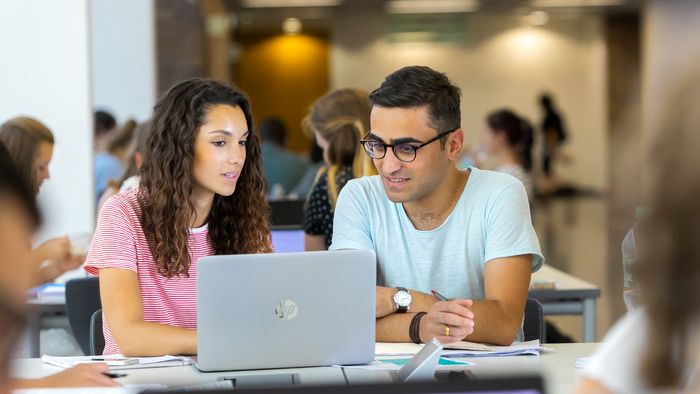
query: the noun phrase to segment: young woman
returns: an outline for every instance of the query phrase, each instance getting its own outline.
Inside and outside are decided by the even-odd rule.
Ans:
[[[80,366],[40,379],[10,379],[9,374],[12,354],[16,347],[16,342],[24,329],[26,306],[26,289],[33,283],[38,266],[32,263],[30,246],[32,234],[39,222],[39,216],[32,187],[20,173],[4,144],[0,141],[0,251],[0,326],[0,393],[7,393],[10,389],[33,388],[94,386],[117,386],[118,384],[103,374],[109,370],[106,364]]]
[[[488,115],[486,119],[488,129],[484,136],[483,144],[487,154],[492,157],[499,163],[495,171],[506,173],[513,176],[521,181],[525,187],[529,201],[533,202],[534,194],[533,184],[529,172],[532,167],[532,158],[533,132],[530,124],[510,110],[498,110]]]
[[[176,84],[155,105],[151,123],[151,134],[145,147],[139,187],[118,194],[109,199],[100,211],[97,227],[86,262],[86,271],[99,277],[104,318],[105,354],[121,353],[130,356],[150,356],[168,354],[195,354],[197,350],[196,329],[196,262],[201,257],[216,254],[271,252],[268,226],[269,208],[265,200],[265,180],[262,172],[259,141],[253,129],[250,105],[243,93],[217,82],[203,79],[189,79]]]
[[[42,123],[35,119],[28,117],[16,117],[0,125],[0,141],[4,143],[23,177],[32,187],[34,194],[38,193],[43,182],[49,178],[49,167],[53,154],[54,137],[51,131]],[[50,282],[65,272],[79,267],[84,260],[84,256],[71,254],[69,238],[64,236],[45,241],[32,250],[31,258],[34,264],[41,266],[35,279],[33,285]]]
[[[640,254],[633,271],[639,285],[642,306],[629,313],[612,328],[594,355],[576,393],[700,393],[700,263],[700,248],[697,230],[700,225],[700,208],[697,203],[697,197],[700,192],[700,162],[696,151],[700,141],[700,112],[696,111],[700,100],[700,74],[696,73],[694,79],[684,80],[683,88],[665,108],[664,119],[651,134],[660,137],[654,151],[653,164],[646,173],[651,181],[650,208],[648,216],[641,223],[639,240]]]
[[[328,249],[332,240],[334,206],[340,191],[350,179],[377,174],[371,160],[365,153],[359,141],[369,129],[370,106],[367,92],[352,88],[344,88],[331,91],[319,99],[313,104],[309,113],[302,122],[302,126],[306,133],[313,137],[323,150],[323,157],[327,167],[321,170],[307,199],[305,217],[305,247],[307,251]]]

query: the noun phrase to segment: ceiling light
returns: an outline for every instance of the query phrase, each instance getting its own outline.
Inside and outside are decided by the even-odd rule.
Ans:
[[[534,11],[532,12],[526,16],[526,18],[529,23],[530,24],[534,26],[541,26],[545,25],[548,21],[549,20],[549,16],[547,12],[543,11]]]
[[[623,0],[531,0],[530,5],[534,7],[540,7],[544,8],[549,7],[572,7],[601,6],[617,6],[622,5],[626,2]]]
[[[413,14],[436,13],[463,13],[476,11],[479,7],[479,0],[390,0],[386,6],[386,11],[391,14]]]
[[[282,24],[282,29],[285,34],[292,35],[299,34],[302,29],[302,21],[298,18],[286,18]]]
[[[276,8],[299,7],[326,7],[337,6],[341,4],[343,0],[241,0],[241,5],[246,8]]]

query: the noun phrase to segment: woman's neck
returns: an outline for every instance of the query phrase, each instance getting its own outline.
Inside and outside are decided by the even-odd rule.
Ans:
[[[198,228],[206,224],[213,205],[214,193],[207,191],[197,190],[200,188],[196,188],[191,197],[192,204],[194,208],[193,217],[190,222],[191,223],[190,228]]]

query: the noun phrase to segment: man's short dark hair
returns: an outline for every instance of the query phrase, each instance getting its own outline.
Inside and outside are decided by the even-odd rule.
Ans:
[[[284,146],[286,140],[287,132],[284,122],[280,119],[275,117],[271,117],[266,119],[261,122],[259,128],[262,139],[265,142],[272,142],[280,146]]]
[[[459,128],[461,123],[460,100],[461,92],[460,88],[450,82],[446,75],[425,66],[408,66],[400,69],[387,76],[383,83],[368,96],[372,105],[389,108],[409,108],[427,106],[429,119],[429,125],[439,133]]]
[[[107,133],[116,127],[116,121],[114,117],[108,112],[103,110],[97,110],[94,115],[94,136],[100,136]]]

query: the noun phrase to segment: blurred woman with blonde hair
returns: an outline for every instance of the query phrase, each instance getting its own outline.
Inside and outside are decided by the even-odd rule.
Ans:
[[[39,192],[41,186],[45,180],[49,179],[49,165],[53,156],[54,136],[48,127],[41,122],[31,117],[19,116],[8,120],[0,126],[0,140],[5,145],[16,165],[21,175],[30,186],[35,195]],[[31,260],[41,267],[33,285],[51,282],[67,271],[78,268],[83,263],[85,255],[72,254],[70,239],[66,236],[46,240],[31,251]]]
[[[650,212],[641,223],[639,238],[640,254],[632,270],[639,287],[642,307],[634,310],[621,319],[610,331],[596,352],[575,393],[700,393],[700,265],[700,249],[697,232],[700,225],[700,210],[696,199],[700,192],[700,162],[697,155],[697,148],[700,143],[700,113],[696,110],[700,102],[700,73],[696,73],[692,79],[687,79],[672,100],[666,103],[662,124],[652,132],[659,138],[653,150],[654,162],[647,173],[651,181]]]
[[[320,170],[316,182],[307,200],[304,225],[306,250],[324,250],[329,248],[332,238],[334,208],[339,192],[350,179],[376,174],[376,170],[372,162],[361,147],[360,140],[369,129],[369,121],[371,108],[367,92],[356,88],[342,88],[331,91],[314,102],[308,114],[302,121],[302,127],[307,134],[315,139],[324,152],[323,157],[327,166]]]

